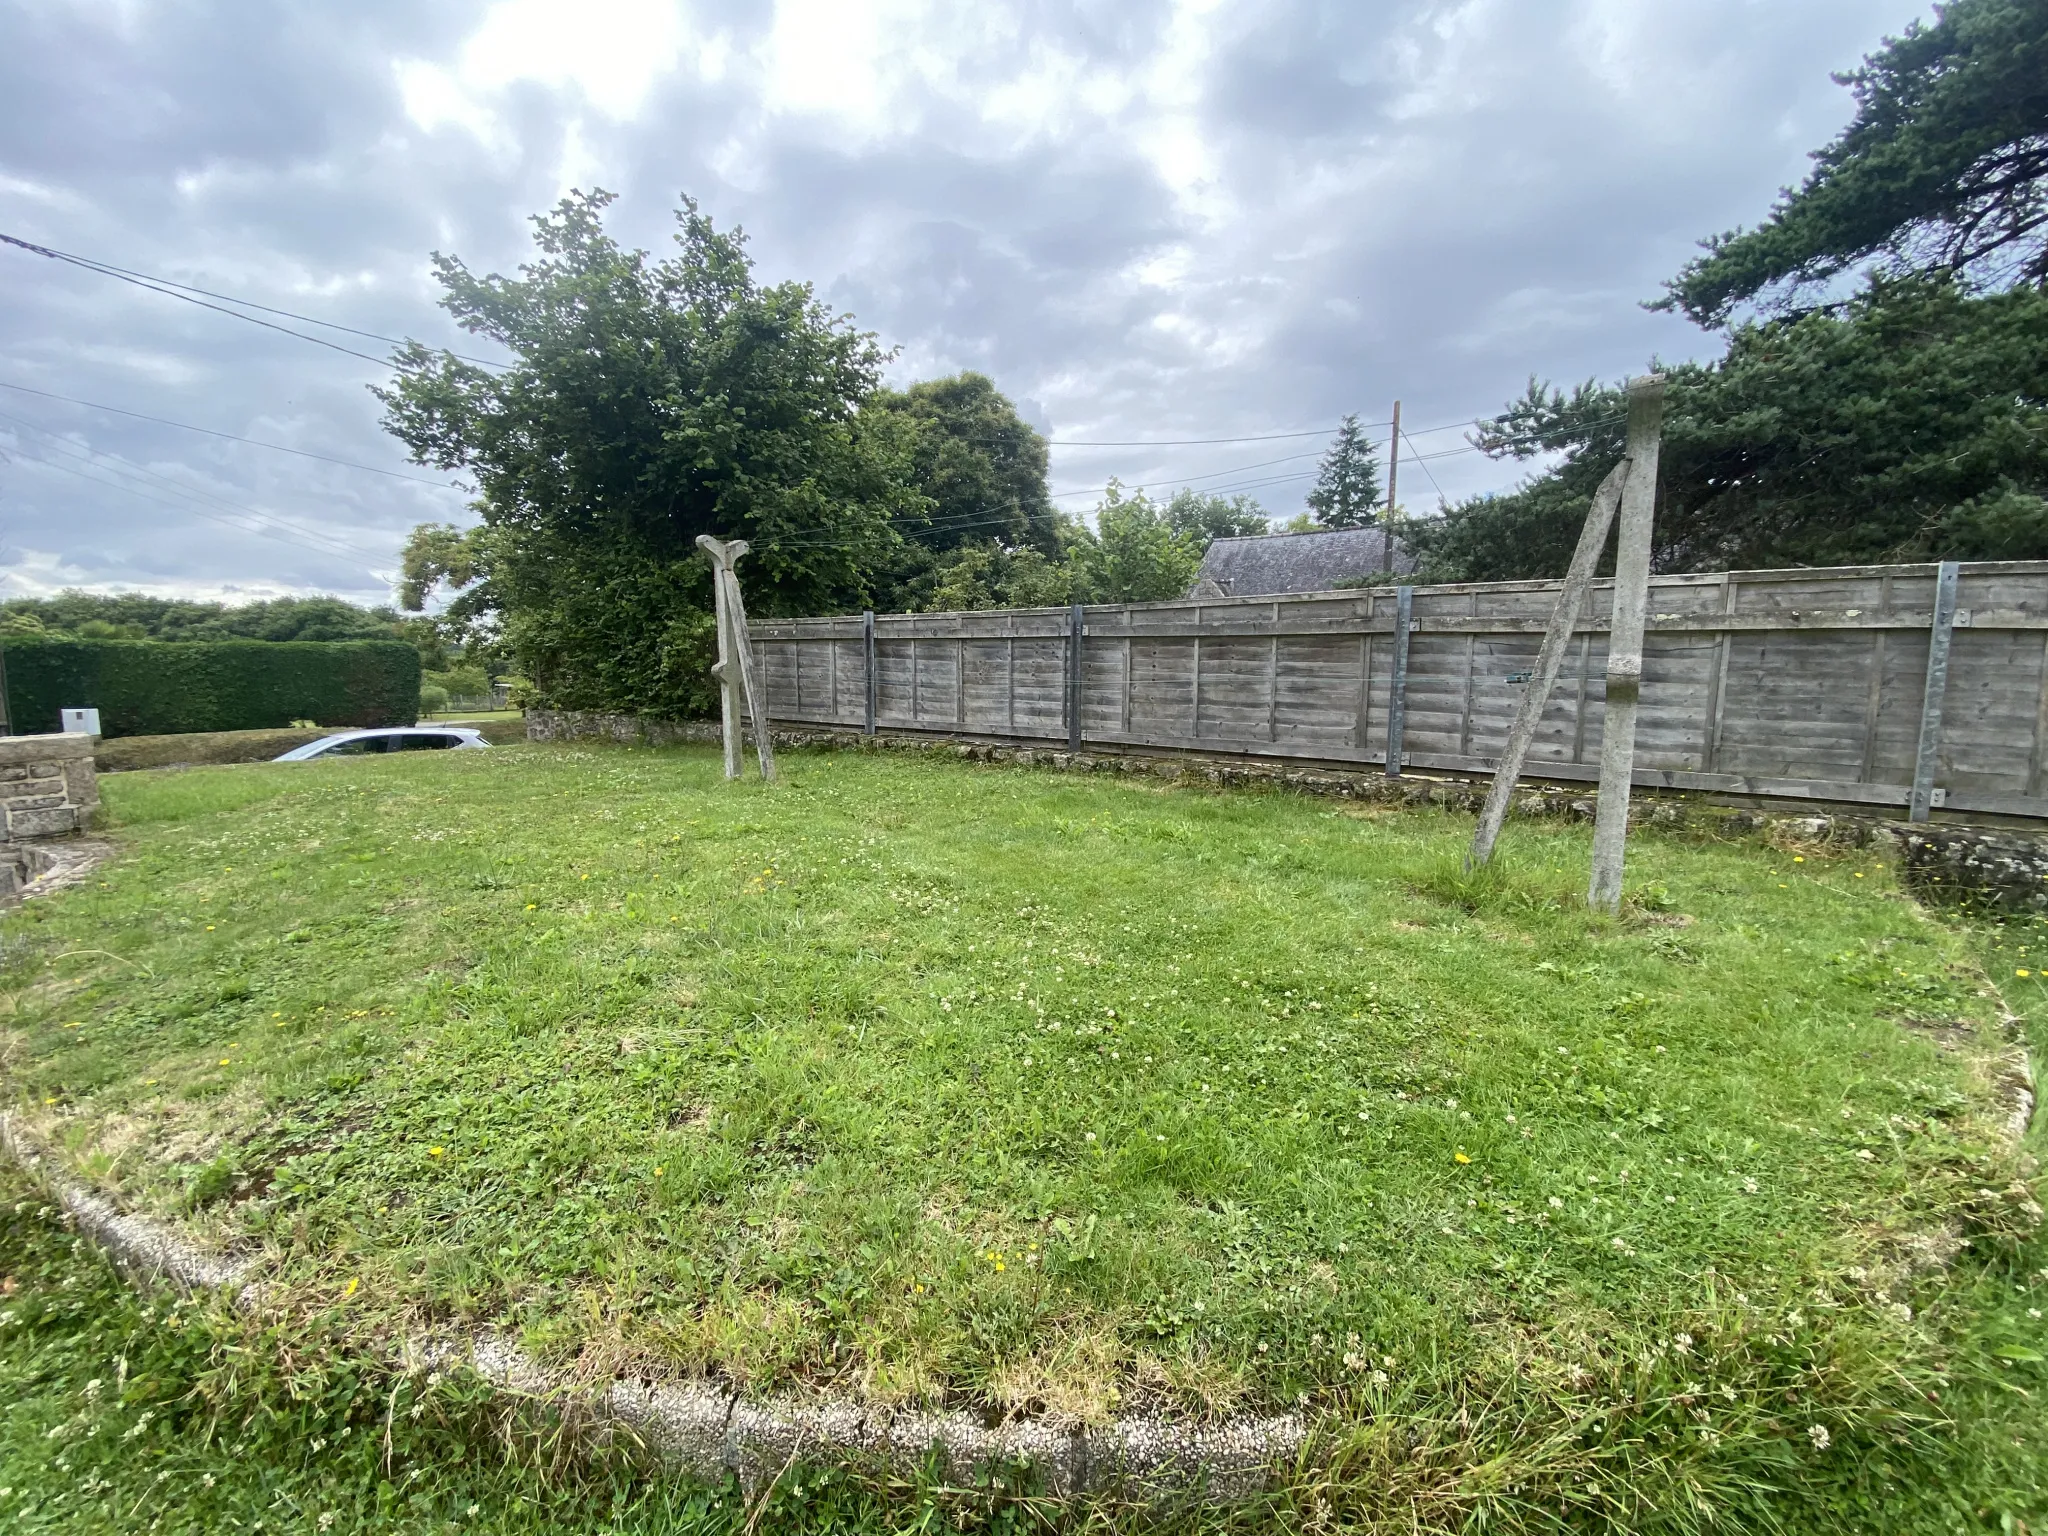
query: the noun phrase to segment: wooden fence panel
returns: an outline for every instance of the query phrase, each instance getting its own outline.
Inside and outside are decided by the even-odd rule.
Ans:
[[[1372,590],[1086,608],[1076,699],[1069,699],[1069,612],[1065,609],[877,616],[874,646],[877,723],[884,728],[1063,743],[1074,706],[1086,741],[1222,751],[1345,764],[1384,763],[1393,693],[1395,591]],[[1904,805],[1917,759],[1937,570],[1917,565],[1653,577],[1637,734],[1641,783]],[[1953,807],[2048,816],[2048,561],[1962,566],[1938,753],[1937,799]],[[1414,588],[1405,691],[1405,761],[1415,766],[1487,772],[1503,745],[1558,589],[1547,581]],[[764,621],[753,627],[774,718],[857,727],[865,720],[869,660],[859,617]],[[1590,781],[1599,757],[1610,583],[1591,592],[1529,754],[1532,771]]]

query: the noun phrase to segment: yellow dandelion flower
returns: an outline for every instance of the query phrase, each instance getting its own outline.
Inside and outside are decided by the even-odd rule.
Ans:
[[[653,1170],[653,1176],[657,1178],[663,1176],[665,1170],[663,1166],[656,1166]]]
[[[1461,1164],[1469,1164],[1473,1159],[1461,1150],[1454,1153],[1454,1162]]]
[[[231,1065],[231,1058],[220,1058],[219,1065],[224,1067]]]
[[[351,1297],[356,1293],[360,1286],[360,1278],[353,1277],[348,1281],[343,1293],[344,1299]]]
[[[430,1157],[440,1157],[445,1153],[445,1148],[441,1146],[434,1146],[427,1149]]]
[[[2017,977],[2025,978],[2031,975],[2029,970],[2021,967],[2014,972]]]

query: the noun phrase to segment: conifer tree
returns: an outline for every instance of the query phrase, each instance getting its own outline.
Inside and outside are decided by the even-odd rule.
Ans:
[[[1382,520],[1377,462],[1374,448],[1366,438],[1355,414],[1347,415],[1319,467],[1316,484],[1306,497],[1314,521],[1321,530],[1375,526]]]

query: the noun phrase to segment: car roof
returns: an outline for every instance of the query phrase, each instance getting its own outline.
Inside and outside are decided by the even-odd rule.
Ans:
[[[319,741],[336,741],[358,737],[374,735],[437,734],[480,735],[479,729],[471,726],[449,724],[426,726],[401,726],[366,728],[354,728],[322,736]]]

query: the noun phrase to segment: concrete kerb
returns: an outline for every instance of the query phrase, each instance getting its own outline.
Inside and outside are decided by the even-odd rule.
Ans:
[[[1125,1418],[1103,1426],[1061,1426],[1030,1419],[989,1424],[970,1412],[893,1411],[842,1399],[752,1399],[705,1381],[657,1381],[640,1376],[593,1387],[545,1366],[501,1333],[486,1331],[398,1340],[395,1353],[404,1365],[439,1368],[465,1364],[502,1393],[582,1407],[602,1423],[626,1426],[669,1464],[711,1481],[734,1473],[752,1490],[804,1459],[879,1461],[906,1475],[934,1463],[955,1476],[994,1465],[1029,1465],[1054,1497],[1115,1488],[1141,1497],[1194,1496],[1217,1502],[1240,1500],[1270,1486],[1278,1469],[1299,1459],[1310,1433],[1302,1416],[1248,1417],[1203,1427],[1154,1418]],[[10,1113],[0,1115],[0,1147],[133,1284],[168,1283],[184,1291],[227,1291],[240,1310],[257,1314],[266,1300],[258,1263],[208,1252],[167,1223],[122,1211],[112,1199],[64,1173],[51,1153]]]

